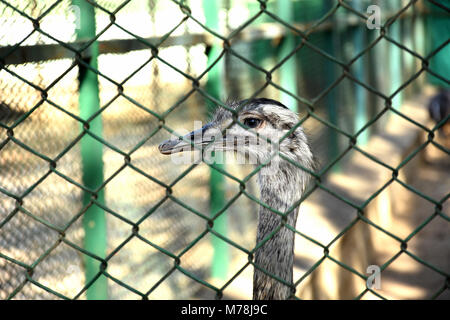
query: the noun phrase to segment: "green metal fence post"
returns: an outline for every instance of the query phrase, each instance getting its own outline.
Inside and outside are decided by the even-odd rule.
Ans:
[[[425,18],[422,14],[417,12],[417,8],[413,7],[414,12],[413,25],[413,34],[412,49],[420,55],[425,56],[425,45],[427,37],[425,31]],[[423,85],[423,80],[420,78],[413,82],[413,90],[418,91]]]
[[[297,63],[296,62],[295,55],[284,62],[280,69],[280,83],[282,88],[293,94],[297,94]],[[277,5],[277,15],[287,23],[293,23],[293,4],[291,0],[278,0]],[[279,53],[280,60],[282,59],[292,52],[295,48],[295,40],[294,35],[288,33],[282,43]],[[297,100],[285,92],[280,92],[280,101],[292,110],[298,111],[298,107]]]
[[[355,84],[355,107],[354,132],[356,132],[362,128],[368,121],[368,107],[367,90],[359,85]],[[363,51],[366,30],[366,25],[357,25],[352,31],[354,50],[355,55]],[[365,73],[365,64],[364,62],[365,56],[362,56],[354,62],[355,77],[364,83],[368,82],[367,81]],[[367,144],[369,137],[369,131],[365,130],[357,137],[358,144],[363,145]],[[352,5],[358,12],[365,12],[365,7],[364,9],[363,4],[360,0],[359,2],[353,2]]]
[[[428,42],[427,54],[434,50],[447,41],[450,33],[450,19],[448,15],[443,15],[444,11],[442,9],[432,5],[431,3],[427,3],[427,6],[431,13],[427,18],[427,32],[430,36],[428,38],[429,44]],[[450,74],[450,45],[448,44],[444,47],[431,58],[429,66],[432,71],[448,79],[448,75]],[[449,83],[440,79],[429,73],[427,73],[427,81],[435,85],[446,88],[450,87]],[[443,6],[448,8],[449,1],[440,0],[436,1]]]
[[[91,190],[98,188],[103,182],[103,145],[88,135],[85,135],[81,141],[81,152],[83,172],[82,177],[84,185]],[[83,217],[84,239],[84,249],[102,258],[105,257],[107,243],[106,234],[106,223],[105,214],[103,210],[94,204],[85,213]],[[98,110],[100,104],[98,82],[97,74],[80,65],[79,90],[79,99],[80,117],[85,120]],[[93,6],[87,2],[79,0],[73,0],[73,5],[78,6],[80,14],[80,27],[77,31],[77,40],[87,40],[93,38],[96,32],[95,23],[95,12]],[[107,299],[107,278],[101,275],[87,290],[87,299],[91,300]],[[99,261],[90,257],[85,255],[84,260],[86,283],[90,281],[98,274],[100,265]],[[94,42],[88,49],[90,53],[88,58],[83,58],[85,62],[89,63],[92,68],[98,69],[97,61],[98,53],[98,43]],[[102,122],[100,114],[93,120],[89,122],[89,131],[100,137],[102,136]],[[99,203],[104,203],[104,192],[100,191],[97,195],[93,195],[89,192],[85,192],[83,198],[84,205],[88,204],[94,196]]]
[[[389,94],[391,94],[397,90],[402,84],[402,50],[393,44],[389,44],[389,61],[390,83]],[[400,41],[401,37],[401,31],[399,22],[389,25],[389,36],[397,41]],[[398,92],[392,99],[392,107],[399,109],[402,103],[402,92]],[[394,1],[386,3],[388,9],[394,12],[398,11],[401,7],[399,2]]]
[[[214,252],[211,270],[211,278],[225,279],[227,275],[229,265],[230,255],[228,246],[226,242],[216,236],[212,236],[212,244]],[[226,203],[224,195],[225,193],[225,177],[218,171],[212,168],[210,169],[210,213],[212,217],[224,207]],[[206,91],[215,98],[220,99],[222,95],[223,86],[221,84],[223,72],[223,58],[208,72],[208,80],[206,84]],[[206,26],[217,31],[219,28],[219,12],[221,0],[203,0],[203,6],[206,22]],[[214,222],[213,230],[227,237],[227,229],[228,224],[227,219],[226,212],[223,212]],[[214,61],[220,53],[221,47],[219,44],[214,44],[211,49],[208,56],[208,65]],[[211,102],[207,102],[208,110],[211,110],[216,106]],[[218,168],[224,168],[224,164],[215,163]],[[216,156],[221,157],[218,153]]]
[[[347,27],[345,21],[346,13],[342,11],[338,11],[332,16],[334,28],[328,31],[324,31],[324,33],[328,33],[329,35],[325,45],[329,52],[342,60],[345,54],[342,49],[344,45],[345,41],[343,40],[347,31]],[[343,89],[339,89],[335,88],[326,95],[325,100],[327,115],[329,120],[333,125],[340,126],[339,119],[338,106],[347,106],[346,96],[342,94]],[[336,131],[331,128],[327,128],[328,134],[328,159],[334,159],[339,156],[341,142],[340,135]],[[327,71],[325,76],[328,84],[331,84],[341,72],[341,68],[338,69],[335,63],[327,59],[326,64]],[[341,169],[341,163],[339,162],[333,166],[332,171],[338,173]],[[327,1],[323,1],[322,5],[326,7],[324,11],[328,11],[331,3]],[[341,87],[346,87],[346,82],[340,84]]]

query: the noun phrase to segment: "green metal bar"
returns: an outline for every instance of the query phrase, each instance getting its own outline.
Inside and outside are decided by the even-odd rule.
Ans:
[[[292,94],[297,94],[297,76],[298,70],[295,56],[294,56],[284,62],[280,69],[280,86]],[[294,16],[293,3],[291,0],[278,0],[277,5],[277,14],[281,19],[290,24],[294,22],[293,20]],[[279,60],[281,60],[292,52],[295,48],[295,37],[291,34],[287,34],[282,43],[279,52]],[[298,104],[296,99],[281,90],[280,95],[280,101],[292,110],[297,111],[298,109]]]
[[[342,46],[341,41],[345,26],[339,22],[337,11],[333,17],[333,21],[336,27],[332,30],[323,32],[325,39],[325,45],[328,52],[340,58],[339,50]],[[339,126],[338,105],[346,105],[338,102],[344,100],[340,90],[334,89],[329,92],[325,97],[325,101],[328,119],[334,126]],[[328,136],[328,159],[335,159],[339,154],[339,149],[340,141],[338,132],[327,126]],[[327,60],[327,71],[325,75],[328,84],[333,82],[337,77],[337,66],[333,61]],[[332,172],[339,172],[341,168],[339,161],[332,168]],[[331,4],[327,1],[322,1],[322,6],[327,6]]]
[[[409,17],[403,20],[396,22],[401,24],[401,29],[402,27],[403,33],[402,38],[404,42],[403,43],[405,47],[412,49],[414,48],[413,41],[413,35],[414,25],[413,16],[409,16]],[[404,62],[404,66],[407,74],[413,73],[415,69],[415,57],[406,50],[402,50],[402,58]],[[413,86],[407,90],[410,91]]]
[[[444,16],[438,14],[444,11],[431,3],[426,3],[431,12],[427,18],[427,34],[431,36],[428,37],[429,40],[427,53],[432,51],[446,41],[447,41],[450,33],[450,19],[448,15]],[[430,59],[429,64],[430,69],[440,75],[448,79],[450,72],[450,44],[444,47]],[[450,87],[449,84],[436,77],[429,73],[428,74],[427,81],[435,85],[442,87]],[[449,1],[437,0],[436,2],[447,7],[449,6]]]
[[[91,190],[95,190],[103,184],[103,162],[102,158],[103,146],[90,135],[86,134],[81,140],[81,152],[83,172],[82,176],[83,182],[87,189]],[[106,220],[104,211],[99,207],[93,204],[85,213],[83,217],[83,226],[85,234],[84,239],[84,249],[102,258],[105,257],[107,245],[106,230]],[[80,117],[85,120],[89,119],[100,107],[98,81],[97,74],[80,64],[79,77],[79,95]],[[79,0],[73,0],[73,5],[79,7],[80,17],[80,27],[77,31],[77,40],[87,40],[92,38],[96,35],[95,24],[95,15],[94,8],[88,2]],[[86,290],[87,299],[94,300],[107,299],[107,278],[102,275]],[[84,255],[84,260],[86,284],[90,282],[99,272],[100,262],[88,256]],[[90,121],[88,130],[93,133],[98,137],[102,137],[102,121],[101,116],[98,116]],[[94,42],[90,47],[91,56],[84,61],[94,69],[98,69],[97,56],[98,58],[98,43]],[[97,202],[104,204],[104,192],[101,190],[95,194],[84,191],[83,200],[84,205],[88,204],[94,196]],[[81,130],[87,129],[84,125]]]
[[[394,45],[389,45],[389,62],[390,84],[389,93],[391,94],[397,90],[402,84],[402,62],[401,58],[402,54],[402,50]],[[389,36],[397,41],[402,40],[401,35],[400,23],[394,23],[389,26]],[[402,92],[400,92],[392,98],[392,107],[400,109],[402,101]],[[393,1],[386,4],[390,10],[401,10],[400,2]]]
[[[211,278],[225,279],[227,275],[229,267],[230,255],[228,244],[217,236],[212,236],[211,239],[214,252],[211,270]],[[217,170],[210,168],[210,213],[211,217],[215,216],[226,204],[225,197],[225,177]],[[222,97],[223,87],[221,83],[223,72],[223,58],[209,71],[206,86],[206,91],[212,96],[219,100]],[[203,6],[207,27],[217,32],[219,29],[219,11],[221,0],[203,0]],[[228,219],[224,211],[214,222],[213,230],[218,233],[226,237],[228,232]],[[219,56],[222,49],[219,43],[214,43],[210,49],[208,57],[208,66]],[[208,111],[214,110],[215,104],[208,100],[207,105]],[[220,169],[225,169],[224,164],[214,163]],[[214,155],[219,158],[221,154],[218,153]]]
[[[244,52],[248,52],[248,57],[247,54],[242,55],[253,63],[256,67],[247,68],[248,77],[251,79],[258,79],[263,75],[264,69],[269,70],[270,68],[270,64],[275,62],[276,52],[279,50],[273,45],[272,45],[270,40],[261,36],[260,38],[255,38],[246,43],[245,44],[245,49],[240,52],[241,54]],[[249,86],[243,91],[241,86],[241,95],[246,97],[254,95],[261,87],[259,81],[256,81]],[[249,17],[256,16],[260,10],[260,2],[246,1],[247,9],[249,13]],[[263,14],[256,20],[252,22],[251,26],[257,28],[267,21],[268,16]],[[239,86],[238,82],[233,85]],[[271,6],[270,2],[266,5]],[[241,31],[244,32],[246,28]],[[267,63],[269,59],[270,63]],[[240,60],[245,62],[245,60]]]
[[[416,7],[413,7],[414,16],[413,17],[413,27],[412,46],[412,50],[422,56],[426,56],[425,49],[425,45],[427,37],[425,35],[425,17],[419,12],[418,12]],[[422,79],[413,82],[413,90],[417,92],[424,83],[423,83]]]
[[[367,108],[368,107],[367,90],[360,86],[355,84],[355,109],[354,128],[354,132],[358,132],[368,121]],[[352,31],[354,49],[355,55],[363,51],[364,45],[364,34],[366,31],[366,25],[357,25]],[[354,69],[355,77],[366,84],[367,80],[365,74],[365,70],[364,55],[354,62]],[[367,144],[369,136],[369,130],[365,129],[358,137],[358,144],[363,145]],[[364,11],[364,7],[360,0],[359,2],[353,2],[352,5],[357,11]]]
[[[387,63],[388,59],[387,55],[388,51],[388,46],[392,45],[382,38],[371,50],[371,54],[373,58],[373,62],[370,62],[370,72],[373,76],[373,87],[379,92],[383,93],[383,95],[389,96],[390,73],[384,68],[378,67]],[[372,128],[377,131],[382,130],[385,126],[387,122],[390,115],[388,111],[384,117],[380,117],[376,122],[372,124]],[[374,114],[378,115],[382,114],[382,111],[385,107],[385,100],[375,99]],[[380,31],[375,29],[368,33],[371,38],[370,38],[369,42],[373,42],[377,37],[378,39]]]

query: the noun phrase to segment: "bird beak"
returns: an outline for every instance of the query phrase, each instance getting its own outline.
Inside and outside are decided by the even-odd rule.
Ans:
[[[202,148],[208,145],[215,140],[215,136],[211,135],[214,128],[212,124],[208,123],[200,129],[193,131],[188,134],[176,139],[170,139],[165,141],[160,144],[158,148],[161,153],[167,155],[187,151],[191,151],[196,150],[195,146]],[[220,132],[219,130],[216,131]]]

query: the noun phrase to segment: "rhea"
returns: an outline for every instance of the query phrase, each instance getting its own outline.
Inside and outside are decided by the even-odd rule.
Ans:
[[[314,166],[313,155],[304,131],[298,124],[300,119],[297,114],[278,101],[265,98],[257,98],[227,103],[228,108],[218,107],[211,121],[200,129],[178,138],[165,141],[158,146],[161,154],[171,154],[189,150],[200,149],[218,151],[231,151],[255,160],[255,164],[261,167],[258,173],[258,181],[260,189],[260,199],[256,243],[260,246],[254,253],[253,300],[277,300],[289,298],[295,290],[293,282],[294,248],[295,232],[291,229],[295,228],[300,200],[309,180]]]

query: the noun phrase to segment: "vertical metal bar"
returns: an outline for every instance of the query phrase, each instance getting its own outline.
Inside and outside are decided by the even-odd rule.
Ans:
[[[211,269],[211,277],[221,279],[225,279],[228,272],[230,256],[229,248],[226,242],[216,236],[212,236],[213,258]],[[212,216],[222,209],[225,205],[225,179],[223,175],[215,169],[211,168],[210,175],[210,212]],[[206,91],[215,98],[220,99],[224,89],[222,85],[223,65],[223,58],[208,73],[208,79],[206,85]],[[214,30],[219,30],[219,12],[221,0],[203,0],[203,6],[206,22],[206,26]],[[225,211],[215,220],[213,230],[224,236],[227,236],[228,223]],[[209,52],[208,59],[208,65],[212,63],[221,52],[221,46],[218,44],[214,44]],[[215,107],[214,103],[208,101],[207,105],[209,110]],[[217,163],[216,166],[224,169],[224,164]],[[216,158],[223,158],[220,154],[216,154]]]
[[[328,37],[326,44],[328,52],[342,60],[343,53],[342,49],[344,45],[343,39],[345,38],[346,30],[346,13],[343,11],[338,11],[332,16],[334,27],[327,33]],[[342,82],[340,90],[336,88],[330,91],[326,97],[326,109],[329,121],[334,125],[339,126],[338,106],[348,106],[345,100],[346,96],[341,92],[347,92],[341,89],[347,84]],[[339,149],[340,142],[339,135],[335,130],[328,128],[328,159],[335,159],[339,154],[340,147]],[[327,84],[330,84],[336,80],[337,71],[337,67],[335,63],[327,59],[327,72],[324,74],[327,79]],[[323,12],[327,12],[330,8],[328,7],[333,4],[326,0],[321,2],[324,7]],[[332,171],[338,173],[341,169],[341,162],[338,162],[333,166]]]
[[[354,128],[354,132],[356,132],[362,128],[368,121],[368,102],[366,89],[359,85],[355,84],[355,107]],[[366,25],[357,25],[352,31],[353,37],[354,55],[358,54],[364,49],[364,35],[366,31]],[[355,77],[364,83],[367,83],[365,71],[364,56],[355,61],[353,66]],[[363,145],[367,144],[369,136],[369,129],[365,129],[358,137],[357,140],[359,145]],[[365,12],[362,1],[357,2],[355,1],[351,3],[355,9],[361,12]]]
[[[376,46],[371,49],[372,54],[374,62],[371,68],[373,68],[374,78],[375,83],[374,86],[377,90],[383,93],[388,95],[390,90],[391,76],[391,72],[385,68],[379,67],[387,64],[388,58],[388,48],[390,44],[388,41],[383,40],[378,42]],[[371,126],[376,126],[376,130],[383,130],[391,114],[392,113],[388,112],[384,116],[379,119],[376,123]],[[382,99],[376,98],[376,106],[375,113],[381,112],[385,107],[385,103]],[[379,36],[380,31],[375,29],[376,30],[372,30],[372,41]],[[386,9],[381,10],[388,10],[388,8],[384,8]]]
[[[438,8],[437,6],[431,3],[426,4],[430,12],[427,18],[427,32],[429,41],[428,46],[428,53],[436,49],[440,45],[447,41],[450,33],[450,19],[448,15],[445,15],[443,9]],[[429,64],[430,69],[448,79],[448,75],[450,74],[450,45],[446,45],[430,59]],[[427,81],[432,84],[445,88],[450,88],[449,84],[427,72]],[[448,7],[448,1],[440,0],[436,1],[444,6]]]
[[[270,43],[271,41],[267,39],[256,39],[251,41],[250,41],[245,44],[245,52],[248,52],[249,59],[257,65],[264,68],[268,71],[267,64],[267,58],[270,57],[275,61],[274,46]],[[247,8],[249,17],[256,15],[260,10],[260,3],[255,1],[246,1]],[[259,81],[254,81],[254,83],[250,83],[250,86],[246,88],[245,92],[245,96],[251,95],[262,86]],[[252,79],[260,79],[262,75],[260,71],[253,68],[247,68],[246,72],[246,76]],[[253,26],[257,26],[262,23],[266,22],[266,17],[267,16],[263,15],[251,23]],[[270,3],[267,4],[269,7]]]
[[[403,44],[407,47],[412,49],[414,47],[413,43],[413,39],[414,21],[413,22],[414,14],[414,8],[412,8],[413,14],[400,20],[401,28],[403,32],[402,36]],[[402,50],[402,60],[404,61],[403,65],[404,71],[405,69],[406,74],[412,74],[415,70],[415,66],[416,58],[408,52],[406,50]],[[405,89],[409,91],[413,88],[412,84],[411,86]]]
[[[416,6],[413,6],[413,33],[412,50],[416,52],[421,56],[425,56],[425,39],[427,38],[425,35],[425,27],[423,14],[417,12]],[[417,92],[423,85],[423,79],[419,78],[412,82],[414,92]],[[418,63],[420,62],[415,62]]]
[[[390,83],[390,87],[389,94],[391,94],[397,90],[402,84],[402,68],[401,49],[391,43],[389,46],[389,61]],[[401,34],[400,23],[396,22],[389,26],[389,35],[398,42],[402,43]],[[402,101],[402,92],[398,92],[392,100],[392,108],[400,109]],[[387,2],[386,4],[390,10],[395,11],[399,10],[401,3],[394,1],[392,2]]]
[[[298,73],[295,55],[285,62],[280,68],[280,86],[292,94],[297,94],[297,73]],[[277,5],[277,15],[283,20],[288,23],[292,23],[294,19],[293,14],[293,2],[290,0],[278,0]],[[281,60],[294,50],[295,46],[295,40],[294,35],[288,33],[282,43],[279,52],[279,60]],[[281,91],[280,94],[280,101],[292,110],[297,111],[298,107],[297,100],[288,94]]]
[[[103,161],[102,157],[103,145],[88,135],[85,135],[81,140],[81,152],[83,172],[82,177],[83,183],[89,190],[94,190],[100,186],[103,182]],[[88,251],[102,258],[105,257],[107,243],[106,232],[106,223],[105,214],[103,210],[94,204],[85,213],[83,217],[83,226],[85,234],[84,239],[84,248]],[[80,117],[86,120],[99,109],[99,91],[97,74],[80,64],[79,75],[79,99]],[[91,4],[85,1],[77,0],[73,0],[73,5],[78,7],[80,23],[77,29],[77,40],[85,40],[93,38],[96,32],[95,23],[95,11]],[[107,299],[107,278],[101,275],[87,290],[87,299],[92,300]],[[97,260],[85,255],[84,260],[86,283],[90,281],[97,275],[100,270],[100,264]],[[94,69],[98,68],[97,60],[98,54],[98,43],[96,41],[89,47],[90,53],[89,57],[82,59]],[[102,120],[100,114],[89,123],[89,131],[100,137],[102,136]],[[96,196],[86,191],[82,199],[85,206],[94,196],[98,202],[104,203],[104,194],[101,190]]]

